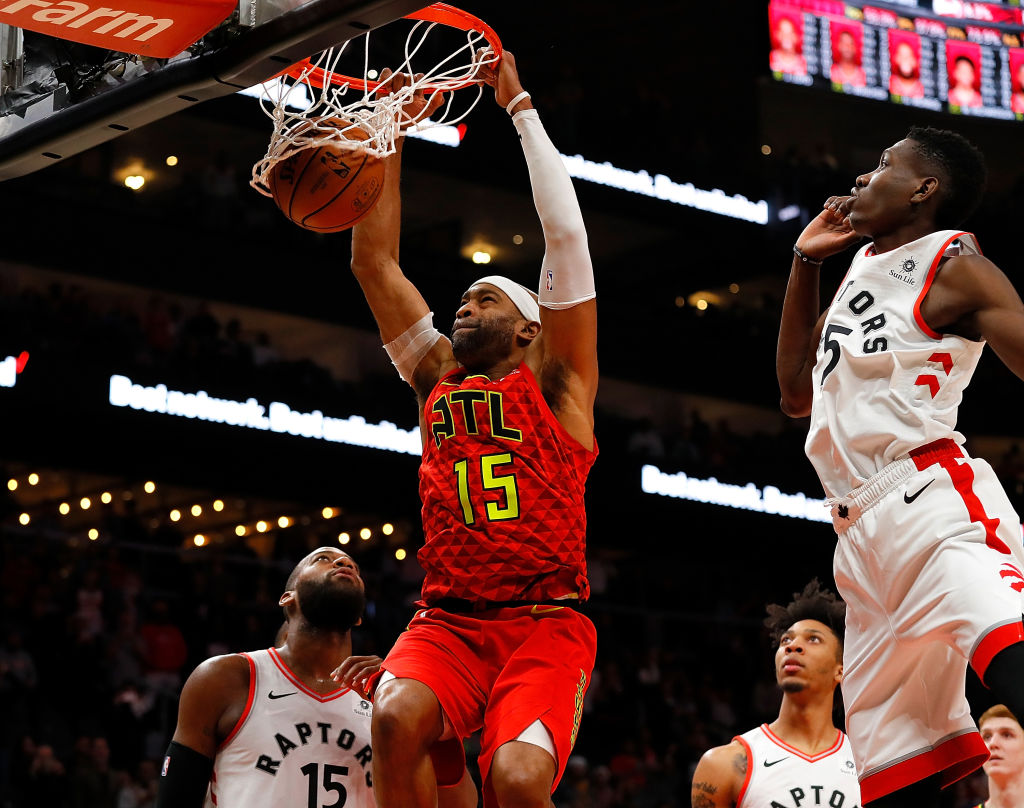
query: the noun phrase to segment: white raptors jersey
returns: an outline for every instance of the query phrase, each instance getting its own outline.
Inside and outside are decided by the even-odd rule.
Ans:
[[[349,689],[341,689],[322,696],[307,688],[288,668],[274,648],[245,654],[250,666],[250,686],[247,704],[239,722],[217,752],[206,805],[221,808],[299,808],[343,805],[347,808],[375,808],[372,786],[370,732],[371,704]]]
[[[874,254],[873,245],[859,251],[827,312],[812,378],[813,398],[810,427],[805,449],[829,497],[845,496],[896,458],[920,446],[946,437],[961,445],[965,439],[955,429],[958,406],[985,344],[935,332],[923,320],[919,309],[944,256],[981,253],[972,234],[942,230],[882,254]]]
[[[815,806],[827,808],[860,808],[860,795],[856,769],[849,741],[845,734],[837,730],[837,740],[830,748],[814,756],[810,756],[788,745],[776,736],[766,723],[735,738],[745,747],[747,754],[747,772],[736,808],[811,808]]]

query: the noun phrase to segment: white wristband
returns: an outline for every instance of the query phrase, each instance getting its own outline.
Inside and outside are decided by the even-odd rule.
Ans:
[[[506,107],[507,114],[511,115],[514,108],[519,102],[527,98],[531,98],[530,93],[524,90],[515,96]]]

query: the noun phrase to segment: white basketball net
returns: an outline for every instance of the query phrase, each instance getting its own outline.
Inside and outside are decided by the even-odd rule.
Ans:
[[[395,139],[404,131],[412,132],[443,125],[453,125],[464,119],[478,102],[482,94],[482,85],[477,86],[475,93],[462,93],[473,97],[468,106],[454,104],[455,90],[473,83],[481,66],[495,64],[498,59],[492,53],[480,60],[476,51],[489,46],[483,34],[472,30],[465,31],[466,41],[450,55],[428,69],[414,65],[413,61],[430,32],[441,23],[417,21],[407,37],[403,62],[393,69],[393,74],[422,75],[397,91],[388,94],[390,79],[373,90],[355,90],[349,82],[334,84],[339,61],[349,42],[325,51],[295,80],[281,78],[264,83],[260,106],[275,123],[267,153],[253,168],[251,186],[265,196],[271,196],[268,181],[273,166],[301,151],[329,144],[352,150],[364,150],[382,158],[395,152]],[[403,109],[417,91],[448,93],[446,100],[430,120],[415,121]],[[369,36],[368,32],[360,37],[364,39],[364,78],[369,74]],[[312,75],[317,68],[323,71],[323,87]],[[358,138],[348,139],[353,130],[360,130]]]

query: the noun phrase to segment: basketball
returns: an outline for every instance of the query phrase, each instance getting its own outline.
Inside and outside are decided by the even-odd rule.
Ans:
[[[331,143],[302,150],[274,166],[269,176],[269,188],[275,202],[287,218],[303,228],[319,233],[338,232],[351,228],[373,208],[383,188],[384,162],[366,150],[346,148]],[[363,140],[367,137],[361,130],[353,129],[343,134],[351,140]]]

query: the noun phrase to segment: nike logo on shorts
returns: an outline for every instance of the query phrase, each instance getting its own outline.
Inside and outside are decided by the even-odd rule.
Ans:
[[[276,694],[272,691],[270,691],[267,698],[274,700],[286,697],[292,695],[296,694],[296,690],[291,692],[282,694]]]
[[[911,496],[904,492],[904,500],[907,505],[915,501],[927,487],[931,485],[935,480],[935,478],[932,479]]]
[[[770,767],[782,762],[789,758],[783,758],[771,762],[767,761],[762,762],[765,768]]]

